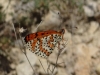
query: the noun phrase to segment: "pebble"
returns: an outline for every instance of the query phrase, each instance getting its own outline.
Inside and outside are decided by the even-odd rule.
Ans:
[[[95,15],[93,14],[95,14],[93,10],[87,6],[83,6],[84,11],[86,16],[91,17]]]
[[[91,21],[93,22],[90,22],[90,26],[88,32],[90,34],[94,34],[97,29],[99,28],[99,23],[95,21]]]
[[[96,68],[96,71],[98,75],[100,75],[100,64],[98,64]]]

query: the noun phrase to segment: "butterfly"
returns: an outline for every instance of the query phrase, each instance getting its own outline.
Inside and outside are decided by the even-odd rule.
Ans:
[[[63,36],[65,32],[65,30],[63,29],[59,30],[61,31],[50,30],[46,31],[42,31],[34,33],[28,34],[27,37],[26,35],[24,39],[25,43],[25,47],[32,52],[41,57],[46,58],[52,53],[57,43],[58,44],[62,39],[63,41]]]

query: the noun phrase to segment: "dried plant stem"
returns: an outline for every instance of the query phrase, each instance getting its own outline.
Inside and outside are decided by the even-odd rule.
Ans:
[[[24,52],[22,50],[20,43],[18,41],[19,45],[19,46],[21,50],[24,54],[26,57],[34,73],[34,75],[38,75],[34,72],[36,72],[32,66],[27,56],[26,52]],[[12,25],[14,30],[16,41],[18,39],[17,36],[15,28],[13,23],[11,22]],[[22,37],[21,36],[19,32],[20,39],[22,40]],[[24,47],[24,42],[23,45]],[[25,47],[24,50],[25,51]],[[22,42],[23,42],[24,41],[22,41]]]
[[[46,73],[46,71],[43,66],[41,60],[40,62],[40,58],[39,61],[45,73]]]

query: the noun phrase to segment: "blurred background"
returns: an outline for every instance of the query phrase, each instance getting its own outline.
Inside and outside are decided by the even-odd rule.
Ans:
[[[55,62],[57,55],[57,50],[53,50],[55,51],[50,55],[49,59],[49,63],[53,66],[55,66],[56,64],[56,68],[54,72],[54,75],[100,75],[100,0],[0,0],[0,75],[35,75],[34,72],[30,66],[23,52],[22,52],[20,48],[23,48],[23,46],[19,37],[16,40],[16,36],[14,32],[14,28],[15,26],[16,33],[18,37],[18,32],[19,27],[22,27],[28,30],[21,34],[23,38],[26,34],[33,32],[34,32],[34,30],[44,17],[49,11],[50,9],[55,10],[55,9],[59,10],[62,17],[62,25],[65,29],[66,31],[64,35],[64,39],[69,41],[68,42],[68,43],[61,54],[59,58],[58,64],[55,63]],[[45,69],[48,67],[46,59],[39,58],[38,57],[29,51],[27,51],[27,54],[30,61],[33,67],[36,71],[36,74],[39,75],[50,75],[46,73],[45,73],[43,69],[43,68],[38,60],[39,59],[40,59]],[[14,25],[14,27],[13,28],[12,22]],[[76,27],[78,28],[73,28]]]

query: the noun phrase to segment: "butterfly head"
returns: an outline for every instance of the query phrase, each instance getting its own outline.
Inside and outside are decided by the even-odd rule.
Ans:
[[[65,33],[65,29],[61,29],[60,33],[63,34]]]

